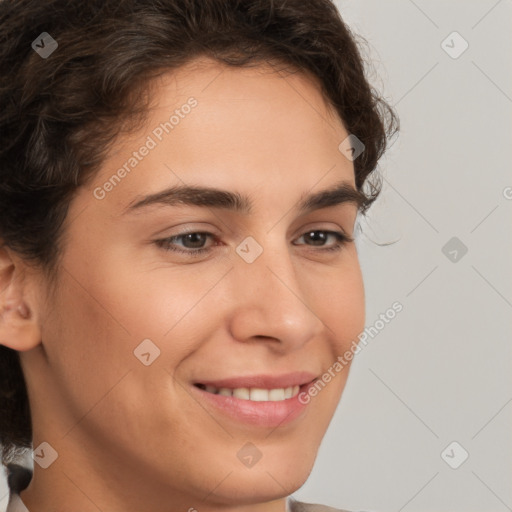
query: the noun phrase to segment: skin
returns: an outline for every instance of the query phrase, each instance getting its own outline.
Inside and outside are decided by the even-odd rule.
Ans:
[[[358,206],[349,202],[301,215],[294,209],[302,194],[323,190],[343,180],[355,187],[353,163],[339,152],[338,146],[349,134],[322,97],[318,83],[302,73],[284,75],[263,64],[256,68],[229,68],[204,58],[155,80],[154,99],[146,124],[135,133],[122,135],[89,186],[81,188],[71,203],[66,222],[67,234],[56,293],[50,296],[43,274],[5,247],[1,252],[2,304],[25,305],[29,314],[22,315],[14,307],[5,313],[0,324],[0,342],[19,351],[27,383],[34,429],[33,447],[47,441],[59,454],[47,470],[34,463],[34,478],[20,497],[31,512],[167,511],[285,512],[285,498],[306,482],[321,441],[343,392],[349,370],[348,365],[312,400],[299,420],[278,428],[252,427],[206,411],[188,391],[193,380],[305,370],[321,376],[364,330],[365,302],[362,277],[355,242],[347,242],[340,251],[324,252],[304,235],[309,230],[343,231],[353,237]],[[122,216],[123,210],[138,197],[181,183],[216,187],[249,195],[255,204],[250,216],[221,209],[192,206],[162,206]],[[151,131],[193,95],[199,103],[102,201],[93,194],[146,140]],[[212,251],[198,258],[160,249],[153,241],[178,234],[188,227],[216,234],[202,243]],[[162,351],[150,366],[143,365],[132,352],[147,337]],[[234,250],[249,235],[263,248],[263,253],[249,265]],[[245,442],[252,442],[263,455],[259,462],[247,469],[236,456]],[[174,244],[185,250],[195,247],[183,238]],[[336,238],[328,237],[323,246],[336,245]]]

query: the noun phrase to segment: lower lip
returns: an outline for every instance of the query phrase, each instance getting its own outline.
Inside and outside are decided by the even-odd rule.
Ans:
[[[211,393],[201,389],[193,385],[192,387],[199,396],[201,400],[210,410],[212,405],[216,410],[233,419],[239,422],[256,426],[267,427],[275,427],[287,425],[303,415],[308,404],[304,404],[299,401],[299,397],[303,392],[307,392],[309,388],[314,383],[309,383],[300,387],[298,394],[291,398],[279,401],[255,401],[240,399],[233,396],[225,396]]]

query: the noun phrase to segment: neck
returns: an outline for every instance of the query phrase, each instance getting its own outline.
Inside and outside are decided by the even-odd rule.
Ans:
[[[185,493],[174,486],[172,481],[166,482],[161,481],[144,468],[138,468],[112,453],[99,455],[76,450],[77,444],[66,446],[61,442],[49,441],[52,446],[58,446],[58,458],[45,470],[35,462],[33,476],[28,486],[18,494],[28,512],[67,512],[71,510],[79,510],[85,512],[107,511],[112,512],[169,512],[171,503],[173,512],[286,512],[287,508],[286,498],[275,499],[254,503],[254,499],[244,493],[240,501],[246,504],[235,504],[223,500],[215,494],[216,487],[212,486],[211,492],[205,496],[198,493]],[[218,479],[219,487],[228,476]],[[84,448],[91,445],[87,443],[78,443]],[[33,453],[37,461],[37,448]]]

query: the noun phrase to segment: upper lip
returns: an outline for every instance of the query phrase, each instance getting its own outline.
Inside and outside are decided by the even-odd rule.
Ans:
[[[313,373],[302,371],[278,375],[264,374],[246,376],[242,376],[213,380],[203,380],[195,381],[194,384],[198,384],[209,385],[218,388],[254,388],[271,389],[292,387],[297,385],[301,386],[314,380],[317,376]]]

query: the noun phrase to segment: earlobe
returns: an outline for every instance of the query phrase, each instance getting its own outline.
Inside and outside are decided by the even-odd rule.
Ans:
[[[30,316],[30,312],[26,304],[25,303],[21,303],[17,308],[17,311],[23,318],[28,319]]]
[[[36,304],[30,305],[34,296],[31,287],[37,285],[27,277],[26,268],[20,258],[13,259],[9,250],[2,246],[0,250],[0,344],[18,351],[24,351],[32,349],[40,343],[40,331],[33,309]]]
[[[27,313],[26,305],[22,304],[17,307],[10,307],[3,309],[0,315],[0,344],[17,351],[27,351],[37,346],[40,342],[40,331],[35,321],[31,317],[30,312]]]
[[[3,317],[5,314],[15,310],[21,317],[26,319],[30,317],[30,312],[26,304],[22,302],[18,305],[17,301],[11,300],[7,300],[0,312],[0,317]]]

